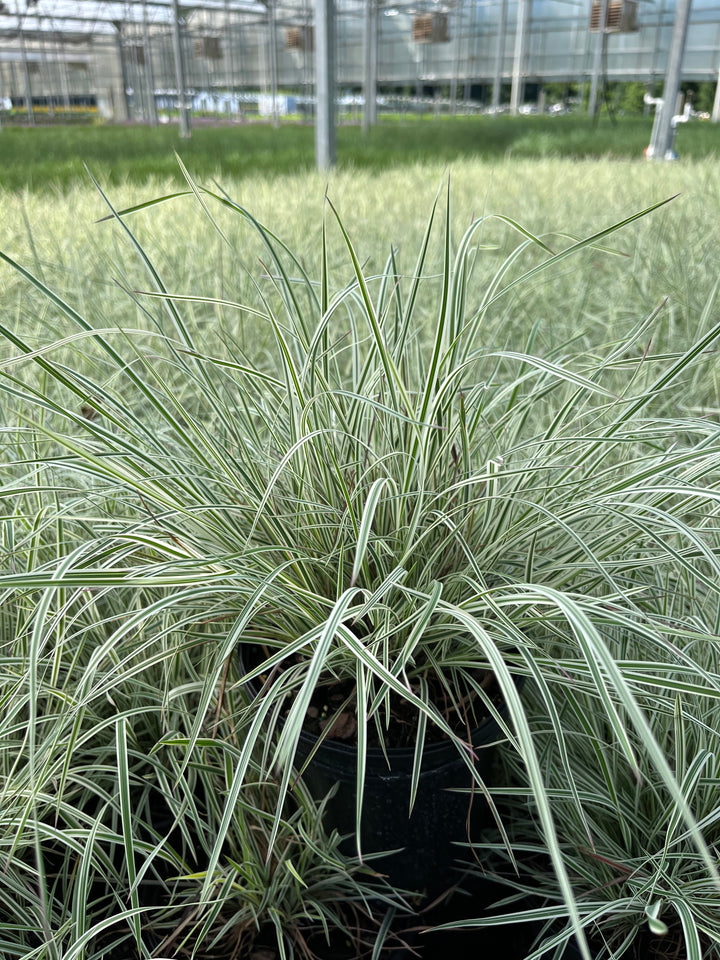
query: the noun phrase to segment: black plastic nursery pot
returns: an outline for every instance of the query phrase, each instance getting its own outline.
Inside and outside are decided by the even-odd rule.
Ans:
[[[453,743],[441,742],[425,745],[415,803],[410,814],[410,798],[413,750],[406,748],[387,748],[387,758],[379,747],[367,750],[361,829],[362,855],[388,850],[398,851],[370,862],[371,867],[386,875],[392,886],[434,895],[460,879],[454,863],[463,851],[455,845],[474,836],[484,820],[486,802],[477,788],[472,792],[472,776]],[[320,745],[305,772],[305,780],[314,797],[324,797],[335,783],[338,789],[329,802],[326,825],[353,837],[348,843],[348,852],[354,847],[357,770],[357,751],[354,746],[336,741],[325,741]],[[473,732],[474,766],[485,783],[489,782],[492,763],[492,746],[499,734],[496,722],[488,720]],[[317,737],[302,733],[298,750],[298,761],[303,762],[317,745]]]
[[[371,748],[367,750],[361,826],[361,847],[363,856],[384,851],[396,851],[384,857],[368,859],[368,866],[386,876],[391,886],[434,897],[460,880],[463,857],[467,861],[467,851],[458,845],[476,838],[489,813],[486,800],[454,743],[446,740],[426,744],[423,751],[420,776],[412,813],[410,803],[414,749],[405,747]],[[349,855],[355,853],[355,826],[357,767],[357,750],[354,744],[326,739],[318,747],[318,737],[304,731],[299,740],[296,765],[301,766],[315,751],[302,776],[314,798],[321,800],[336,786],[336,791],[327,804],[325,827],[348,835],[346,850]],[[495,718],[488,717],[470,733],[472,752],[468,751],[475,770],[485,784],[490,784],[496,743],[502,738]],[[242,648],[239,656],[241,677],[245,672]],[[256,696],[259,687],[250,683],[251,692]],[[255,659],[249,650],[246,655],[250,662]]]

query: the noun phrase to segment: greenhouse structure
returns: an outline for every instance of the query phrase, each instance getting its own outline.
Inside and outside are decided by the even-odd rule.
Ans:
[[[201,0],[188,4],[172,0],[130,0],[126,3],[85,0],[0,0],[0,118],[12,114],[26,124],[95,114],[112,121],[165,122],[176,115],[237,118],[256,112],[278,119],[283,113],[310,114],[319,100],[324,70],[331,63],[333,85],[340,108],[359,114],[368,99],[367,121],[372,123],[379,96],[381,105],[442,99],[452,109],[507,108],[517,113],[526,101],[537,101],[547,83],[597,84],[607,80],[640,81],[650,87],[665,75],[676,14],[676,0],[414,0],[264,0]],[[720,4],[715,0],[695,0],[691,5],[682,65],[682,80],[717,83],[720,66]]]

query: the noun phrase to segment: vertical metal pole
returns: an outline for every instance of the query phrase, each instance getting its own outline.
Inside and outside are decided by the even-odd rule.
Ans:
[[[61,39],[61,34],[56,31],[55,38],[56,56],[57,56],[64,107],[66,114],[69,114],[71,105],[70,100],[69,68],[64,44]]]
[[[22,16],[18,15],[18,32],[24,79],[25,93],[25,105],[28,118],[28,124],[34,127],[35,121],[32,100],[32,91],[24,35]]]
[[[142,25],[143,45],[145,61],[144,66],[144,74],[148,107],[148,116],[151,127],[156,127],[158,123],[157,111],[155,97],[155,85],[149,29],[148,24],[146,0],[142,1]]]
[[[477,19],[478,3],[471,0],[466,48],[466,67],[464,89],[464,99],[467,113],[468,106],[471,100],[472,84],[474,77],[477,58]]]
[[[314,77],[314,44],[313,21],[313,8],[310,0],[303,0],[303,22],[306,29],[306,36],[307,40],[303,54],[303,83],[307,107],[312,97],[312,93]],[[311,118],[311,113],[308,109],[307,117]]]
[[[519,0],[518,15],[516,29],[511,95],[510,111],[512,115],[517,115],[523,95],[523,74],[525,66],[526,50],[527,25],[529,18],[529,5],[532,0]]]
[[[259,38],[257,56],[258,84],[263,96],[267,98],[269,69],[267,64],[268,59],[269,47],[267,36],[268,31],[263,29],[263,24],[259,22],[258,29],[258,34]]]
[[[457,90],[459,74],[459,69],[461,42],[461,34],[462,0],[457,0],[456,9],[454,19],[454,31],[455,35],[453,41],[453,65],[450,86],[450,100],[449,111],[451,115],[455,115],[457,107]]]
[[[653,50],[652,67],[650,80],[654,87],[655,72],[660,73],[660,59],[661,43],[663,28],[663,24],[665,9],[665,0],[660,0],[659,9],[657,15],[657,23],[654,37]],[[651,96],[654,92],[653,88],[648,91]]]
[[[663,104],[658,107],[660,116],[654,128],[649,153],[652,158],[658,160],[665,160],[672,146],[673,136],[672,124],[681,77],[681,70],[692,0],[678,0],[668,60],[662,97]]]
[[[146,116],[145,91],[140,89],[139,76],[139,45],[136,26],[132,24],[132,30],[127,32],[131,42],[126,45],[127,57],[129,61],[126,65],[128,80],[127,87],[133,90],[133,120],[145,120]]]
[[[179,115],[179,127],[180,137],[184,139],[190,137],[190,122],[186,96],[186,76],[183,45],[183,40],[181,32],[181,15],[178,0],[172,0],[172,31],[176,81]]]
[[[492,101],[492,106],[494,110],[498,109],[500,105],[503,65],[506,40],[506,31],[508,0],[502,0],[500,8],[500,16],[498,28],[495,67],[495,72],[493,84]]]
[[[365,0],[365,11],[363,46],[363,59],[364,75],[363,92],[364,102],[362,124],[362,131],[364,135],[368,133],[370,126],[375,124],[377,119],[377,43],[378,13],[376,0]]]
[[[19,90],[19,86],[17,78],[17,72],[15,66],[15,62],[11,60],[8,65],[10,73],[10,89],[11,103],[13,96],[17,96],[17,91]]]
[[[12,94],[12,74],[11,72],[9,81],[6,76],[4,64],[0,64],[0,83],[2,86],[2,100],[9,93],[10,98]],[[0,132],[2,129],[2,114],[4,107],[4,103],[0,102]]]
[[[207,40],[207,34],[203,34],[200,41],[203,46],[203,54],[200,58],[201,87],[208,95],[211,89],[210,70],[210,59],[207,55],[208,51],[205,47]],[[203,23],[206,28],[209,23],[206,18]],[[193,73],[195,68],[194,66]]]
[[[128,79],[122,43],[122,22],[116,20],[114,23],[116,30],[115,38],[116,42],[116,49],[119,63],[120,71],[121,97],[119,105],[123,113],[121,120],[129,121],[131,118],[127,92],[128,86]]]
[[[44,75],[40,83],[41,91],[41,96],[43,89],[48,91],[46,98],[49,118],[55,118],[54,102],[55,86],[53,72],[51,69],[47,54],[46,39],[46,35],[43,29],[43,18],[39,16],[39,27],[41,34],[39,41],[39,49]]]
[[[598,111],[598,90],[603,68],[603,62],[607,41],[607,26],[608,0],[601,0],[598,28],[598,32],[595,38],[595,46],[593,54],[593,63],[588,108],[588,115],[594,117]]]
[[[720,121],[720,68],[719,68],[713,107],[712,112],[711,120],[714,124]]]
[[[334,166],[336,160],[335,99],[335,81],[336,76],[334,0],[315,0],[315,27],[316,101],[316,161],[319,170],[326,170]]]
[[[230,97],[228,114],[232,114],[232,101],[234,93],[235,75],[235,52],[234,39],[232,29],[232,21],[229,0],[225,0],[226,35],[227,39],[228,50],[229,82],[228,86]]]
[[[377,122],[377,93],[378,71],[379,41],[379,34],[380,16],[378,0],[372,0],[372,21],[370,54],[371,58],[371,69],[373,81],[372,86],[372,95],[368,108],[368,115],[370,124],[374,126]]]
[[[267,0],[269,36],[270,68],[270,86],[272,101],[272,110],[273,126],[277,129],[279,125],[278,100],[278,70],[277,47],[276,10],[276,5],[275,0]]]

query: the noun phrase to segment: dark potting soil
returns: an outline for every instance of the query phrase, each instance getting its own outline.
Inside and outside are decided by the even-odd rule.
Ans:
[[[324,733],[327,739],[340,740],[350,745],[357,745],[357,731],[356,688],[354,682],[346,680],[316,688],[306,715],[304,730],[314,736],[320,736]],[[384,742],[393,748],[413,747],[417,736],[418,711],[415,706],[393,692],[389,699],[389,712],[382,707],[377,715],[377,722],[368,724],[368,747],[381,747],[381,731]],[[430,702],[439,708],[450,728],[460,736],[468,737],[471,730],[477,727],[487,715],[480,707],[479,698],[472,692],[465,693],[458,705],[453,704],[440,679],[431,675],[428,680]],[[431,723],[426,728],[426,742],[438,742],[447,738],[436,725]],[[484,688],[495,684],[493,675],[482,671],[473,671],[476,675],[473,679]],[[417,696],[420,688],[411,686],[412,692]]]
[[[466,737],[486,719],[488,714],[474,687],[480,687],[496,705],[502,704],[502,696],[492,673],[481,668],[463,671],[470,679],[465,681],[465,688],[451,692],[442,677],[430,669],[426,675],[429,702],[438,709],[452,731],[460,737]],[[357,728],[356,683],[351,679],[339,679],[316,687],[310,701],[303,728],[310,735],[343,742],[351,746],[357,746]],[[417,737],[418,709],[398,694],[392,692],[389,697],[389,709],[384,705],[375,713],[375,720],[367,725],[367,747],[413,748]],[[250,645],[240,655],[247,656],[248,664],[255,666],[271,655],[271,650]],[[431,743],[447,739],[442,730],[434,723],[427,723],[424,742]],[[420,692],[419,684],[410,683],[411,692],[417,696]],[[288,715],[292,706],[292,699],[288,697],[284,716]],[[264,674],[258,679],[263,683],[268,679]],[[280,664],[278,673],[284,668]]]

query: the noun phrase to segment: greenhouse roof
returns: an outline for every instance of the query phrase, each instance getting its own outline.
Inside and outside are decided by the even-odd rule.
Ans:
[[[173,0],[130,0],[126,3],[100,0],[9,0],[0,0],[0,31],[5,32],[22,30],[29,33],[39,32],[64,33],[105,34],[113,32],[115,23],[141,23],[145,16],[150,24],[170,24],[173,14]],[[253,15],[260,17],[266,15],[267,5],[259,0],[193,0],[193,3],[179,3],[182,14],[187,17],[201,10]],[[281,4],[283,9],[299,9],[301,4],[286,1]]]
[[[173,14],[173,0],[64,0],[0,0],[0,33],[23,31],[29,33],[81,33],[85,35],[113,33],[116,23],[141,23],[145,16],[150,24],[170,24]],[[226,12],[258,18],[267,16],[268,0],[194,0],[180,3],[181,12],[189,19],[200,11]],[[410,15],[433,9],[447,11],[451,9],[501,6],[499,0],[376,0],[388,15],[401,11]],[[539,19],[570,19],[586,16],[592,0],[532,0],[533,16]],[[313,7],[312,0],[276,0],[276,15],[280,17],[305,16]],[[669,12],[675,7],[675,0],[639,0],[640,9]],[[714,11],[720,16],[719,0],[692,0],[695,13]],[[366,0],[335,0],[340,11],[361,11]],[[518,0],[510,0],[510,6],[515,6]]]

